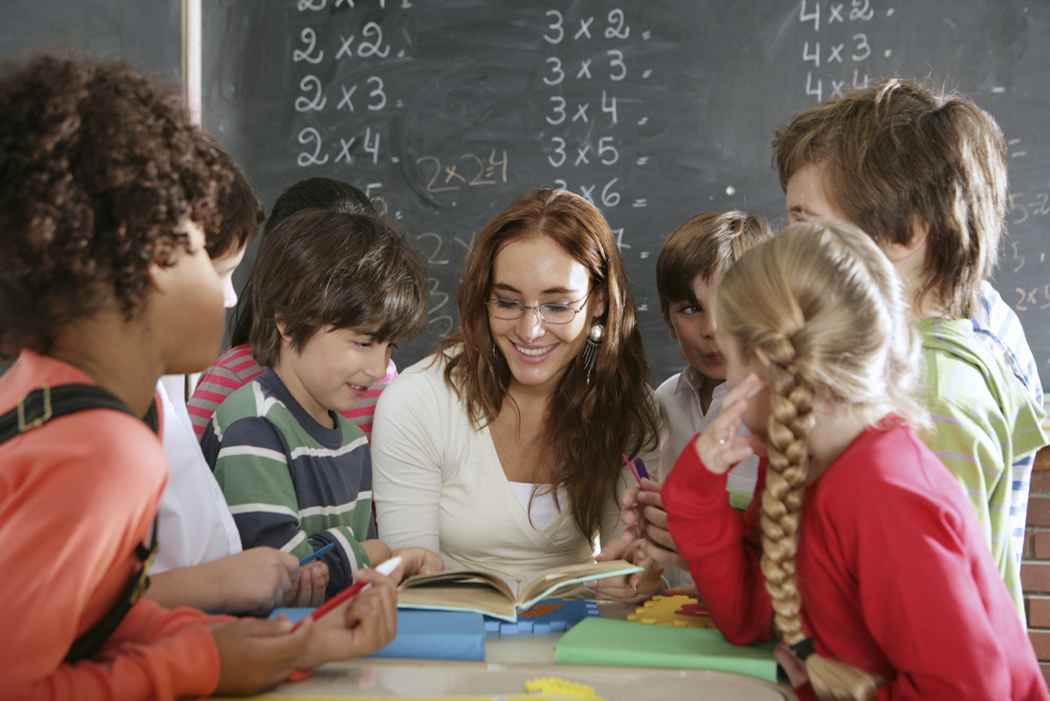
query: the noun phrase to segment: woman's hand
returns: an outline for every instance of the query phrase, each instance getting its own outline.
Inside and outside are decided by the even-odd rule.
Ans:
[[[595,557],[599,561],[623,559],[646,568],[643,571],[629,575],[603,579],[590,582],[588,586],[596,598],[628,603],[643,601],[658,593],[663,589],[662,568],[638,549],[638,541],[625,534],[611,542]]]

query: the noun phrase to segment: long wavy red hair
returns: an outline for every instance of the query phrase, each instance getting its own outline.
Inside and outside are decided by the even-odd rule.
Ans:
[[[648,370],[627,277],[610,227],[599,211],[584,198],[562,190],[539,189],[526,194],[493,219],[475,237],[458,292],[459,332],[445,341],[438,350],[446,357],[445,381],[466,404],[472,420],[479,428],[493,421],[500,412],[512,378],[509,367],[493,340],[486,301],[490,298],[494,261],[501,249],[511,241],[529,236],[545,235],[590,271],[592,311],[596,300],[605,300],[605,312],[598,321],[605,326],[590,384],[587,380],[582,351],[578,354],[556,385],[544,427],[552,455],[559,456],[552,487],[566,489],[576,526],[589,539],[598,531],[608,499],[616,500],[616,485],[625,458],[656,447],[658,436],[658,412],[647,382]]]

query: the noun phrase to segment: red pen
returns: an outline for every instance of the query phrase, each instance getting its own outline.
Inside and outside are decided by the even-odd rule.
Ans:
[[[370,585],[363,581],[359,581],[334,596],[312,612],[309,617],[313,620],[317,620],[347,601]],[[375,571],[384,576],[388,576],[395,571],[402,562],[401,556],[396,556],[381,563],[375,567]],[[289,681],[299,681],[309,678],[311,670],[294,670],[289,677]],[[293,633],[302,623],[304,619],[298,622],[293,628]]]

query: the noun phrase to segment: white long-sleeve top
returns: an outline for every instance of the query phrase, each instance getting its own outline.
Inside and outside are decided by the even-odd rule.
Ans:
[[[546,528],[534,527],[504,472],[488,428],[475,429],[464,405],[443,379],[444,361],[431,355],[403,372],[384,392],[377,405],[371,442],[374,476],[374,492],[380,537],[390,548],[424,547],[441,553],[448,568],[481,568],[498,571],[517,580],[527,579],[548,568],[590,561],[593,557],[592,542],[576,528],[566,497],[560,500],[561,511]],[[618,504],[610,499],[602,521],[601,542],[607,542],[622,530]],[[618,493],[627,487],[626,472],[621,472]]]
[[[185,409],[185,403],[169,395],[166,383],[159,380],[157,387],[163,409],[162,430],[163,446],[169,463],[170,477],[158,506],[158,553],[150,572],[158,573],[177,568],[195,566],[241,552],[242,547],[239,533],[222,492],[204,458]]]
[[[699,389],[703,380],[696,371],[688,368],[666,380],[656,389],[655,396],[660,407],[663,426],[661,441],[661,473],[653,476],[660,482],[665,481],[685,447],[696,434],[706,429],[721,412],[723,400],[728,392],[728,386],[724,381],[714,388],[711,402],[706,413],[702,409]],[[733,502],[740,508],[745,508],[750,502],[757,482],[758,458],[753,456],[742,461],[731,470],[727,483],[728,492],[734,496]],[[747,429],[742,426],[741,433],[746,435]]]

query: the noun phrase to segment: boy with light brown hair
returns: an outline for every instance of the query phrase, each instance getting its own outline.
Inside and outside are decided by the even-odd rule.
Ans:
[[[903,281],[922,340],[922,373],[926,405],[934,419],[934,429],[924,435],[929,446],[959,479],[976,510],[994,559],[1023,617],[1020,564],[1029,477],[1035,452],[1046,443],[1036,372],[1024,373],[1013,359],[1032,357],[1023,337],[1008,356],[992,322],[1016,319],[986,282],[994,268],[1005,223],[1007,192],[1005,139],[993,118],[971,101],[956,95],[935,93],[915,83],[892,79],[809,109],[795,116],[774,138],[775,158],[791,221],[819,217],[841,219],[863,228],[888,256]]]

